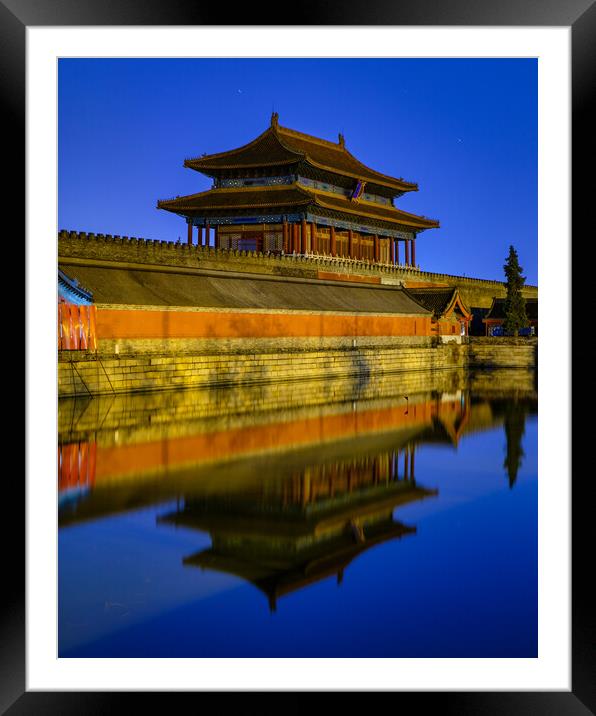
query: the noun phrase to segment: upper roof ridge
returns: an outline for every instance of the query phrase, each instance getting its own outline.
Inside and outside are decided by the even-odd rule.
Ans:
[[[271,125],[280,133],[303,138],[308,140],[308,141],[332,148],[339,151],[345,151],[345,141],[342,134],[338,135],[341,138],[339,142],[334,142],[317,137],[313,135],[295,130],[287,127],[283,127],[277,124],[275,125]]]

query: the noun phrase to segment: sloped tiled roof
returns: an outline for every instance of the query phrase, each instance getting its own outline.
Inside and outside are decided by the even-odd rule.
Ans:
[[[438,228],[439,222],[435,220],[409,213],[397,208],[370,202],[361,201],[355,202],[343,196],[310,190],[315,198],[317,205],[336,210],[354,214],[398,223],[422,229],[433,228]]]
[[[409,295],[427,309],[432,311],[435,318],[441,317],[450,309],[452,305],[459,303],[461,309],[467,316],[470,313],[468,308],[463,302],[457,288],[453,287],[441,288],[408,288],[407,291]]]
[[[158,201],[157,207],[177,213],[197,213],[201,211],[226,210],[249,208],[259,208],[264,209],[268,207],[306,205],[312,201],[312,196],[294,184],[283,186],[270,186],[255,188],[220,188],[169,200]]]
[[[87,266],[69,264],[67,259],[62,259],[60,268],[67,267],[70,275],[92,289],[96,303],[150,306],[185,306],[226,309],[304,310],[311,311],[408,315],[424,317],[430,315],[428,310],[415,301],[402,289],[377,285],[346,283],[335,281],[308,281],[303,279],[271,276],[239,275],[224,271],[191,274],[164,272],[160,266],[142,266],[138,269],[107,266]]]
[[[185,166],[214,176],[219,171],[229,169],[243,169],[294,164],[300,161],[305,161],[315,167],[334,173],[380,185],[392,189],[397,193],[418,190],[417,184],[383,174],[368,167],[355,158],[346,148],[343,139],[335,143],[280,126],[274,121],[271,126],[250,143],[233,150],[185,160]]]
[[[354,215],[355,218],[366,217],[421,230],[440,226],[438,222],[385,205],[362,201],[355,202],[346,197],[303,187],[295,183],[291,185],[238,188],[219,188],[175,199],[158,201],[157,207],[168,211],[190,215],[198,215],[202,212],[226,211],[252,208],[264,210],[276,207],[302,207],[310,205]]]
[[[80,304],[89,304],[93,303],[93,297],[92,293],[78,282],[77,279],[71,277],[62,270],[58,268],[58,295],[59,301],[65,301],[69,303]]]
[[[505,320],[505,313],[504,313],[506,298],[493,298],[493,302],[488,312],[484,317],[484,319],[492,319]],[[538,320],[538,298],[525,298],[526,306],[526,314],[529,320]]]

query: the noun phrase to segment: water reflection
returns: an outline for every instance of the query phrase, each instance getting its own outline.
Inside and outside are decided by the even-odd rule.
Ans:
[[[341,586],[347,569],[361,556],[380,545],[399,544],[418,535],[417,519],[411,517],[414,504],[441,501],[443,488],[438,488],[435,473],[426,472],[423,480],[417,480],[418,456],[426,450],[446,449],[447,457],[474,435],[500,429],[506,458],[499,468],[511,489],[515,484],[524,459],[523,441],[526,419],[537,412],[535,374],[522,371],[475,374],[452,372],[380,377],[355,391],[349,381],[254,387],[243,390],[190,391],[64,401],[60,402],[58,459],[59,525],[63,532],[150,507],[155,510],[155,540],[186,529],[185,548],[172,560],[187,575],[222,574],[257,588],[275,612],[280,598],[301,593],[330,578]],[[63,590],[77,591],[72,581],[62,586],[61,600],[68,599]],[[75,577],[80,567],[70,562]]]
[[[173,512],[157,518],[159,523],[187,527],[208,532],[211,538],[211,547],[183,559],[184,565],[231,573],[253,583],[267,596],[271,610],[275,611],[277,598],[334,574],[340,584],[345,568],[361,553],[380,543],[416,533],[416,528],[394,520],[393,512],[399,506],[437,494],[437,490],[428,490],[415,485],[413,445],[403,448],[403,471],[400,476],[400,454],[397,450],[365,455],[359,458],[307,466],[281,479],[269,481],[251,490],[238,490],[223,496],[191,497]]]
[[[516,481],[518,472],[525,454],[522,447],[522,439],[525,432],[526,412],[526,406],[516,400],[507,403],[505,410],[504,425],[506,440],[506,457],[503,466],[506,469],[509,481],[509,487],[512,488]]]
[[[241,391],[190,391],[61,401],[58,458],[59,513],[60,525],[184,496],[210,492],[229,494],[252,487],[259,490],[273,478],[257,467],[262,456],[280,455],[277,479],[286,480],[285,467],[301,454],[305,472],[317,470],[317,465],[329,451],[339,460],[360,449],[370,449],[373,444],[389,442],[403,461],[403,471],[407,474],[410,460],[413,468],[417,445],[439,443],[456,447],[464,434],[503,425],[507,441],[505,464],[509,482],[512,487],[524,454],[521,445],[526,414],[537,410],[533,372],[503,372],[486,387],[487,374],[481,374],[476,387],[473,375],[455,373],[426,375],[432,389],[415,393],[404,377],[392,381],[393,396],[387,395],[387,385],[376,386],[385,389],[385,395],[345,401],[345,391],[339,389],[336,402],[321,403],[321,393],[328,399],[329,383],[303,383],[293,393],[287,385],[247,389],[245,397]],[[514,399],[508,398],[507,379],[515,383]]]

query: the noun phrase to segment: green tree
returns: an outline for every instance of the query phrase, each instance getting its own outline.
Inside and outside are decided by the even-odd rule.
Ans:
[[[504,268],[506,279],[507,295],[504,308],[505,320],[503,326],[504,332],[509,335],[518,335],[519,329],[527,327],[529,323],[526,312],[526,304],[525,299],[522,294],[522,288],[525,282],[525,278],[522,274],[523,269],[519,264],[518,256],[513,246],[510,246],[509,253]]]

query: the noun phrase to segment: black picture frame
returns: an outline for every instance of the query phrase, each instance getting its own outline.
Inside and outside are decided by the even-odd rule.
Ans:
[[[594,232],[588,217],[593,201],[594,116],[589,103],[596,87],[596,4],[591,0],[564,0],[543,4],[528,0],[475,1],[459,0],[418,0],[414,3],[369,0],[365,3],[330,3],[294,2],[287,20],[280,13],[280,3],[234,4],[230,23],[230,8],[186,0],[121,0],[116,4],[91,0],[0,0],[1,82],[3,109],[5,174],[10,180],[4,190],[5,208],[13,217],[24,216],[25,88],[26,27],[33,26],[146,25],[300,25],[503,26],[571,26],[572,36],[572,177],[574,194],[572,204],[573,227],[579,238]],[[422,705],[442,713],[473,714],[596,714],[596,665],[594,655],[596,623],[589,584],[593,571],[590,556],[592,538],[589,491],[591,469],[582,468],[572,481],[573,496],[572,525],[572,692],[394,692],[398,707],[415,698],[418,710]],[[3,521],[5,554],[9,551],[14,559],[3,568],[2,621],[0,640],[0,712],[14,716],[22,714],[85,714],[129,710],[142,693],[37,692],[25,691],[25,600],[24,485],[7,470],[5,474],[3,497],[8,508]],[[580,300],[581,287],[590,285],[589,264],[581,259],[573,262],[572,300],[576,308],[571,319],[572,335],[582,335],[587,304]],[[573,443],[576,465],[584,465],[581,453],[589,443],[590,420],[576,421]],[[573,350],[573,370],[587,356],[589,348],[578,339]],[[158,706],[175,696],[170,692],[149,694],[153,707]],[[580,405],[577,385],[572,385],[572,404]],[[12,246],[17,245],[18,230],[11,238]]]

